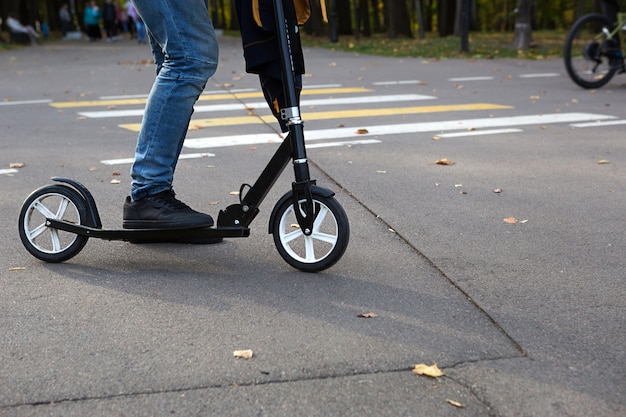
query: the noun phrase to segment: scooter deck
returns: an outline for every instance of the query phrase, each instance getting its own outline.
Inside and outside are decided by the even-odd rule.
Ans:
[[[249,237],[250,233],[250,229],[245,227],[225,227],[185,229],[102,229],[70,223],[53,219],[46,219],[46,226],[52,228],[92,238],[96,238],[108,240],[124,240],[161,241],[169,239],[188,239],[211,238],[226,238]]]

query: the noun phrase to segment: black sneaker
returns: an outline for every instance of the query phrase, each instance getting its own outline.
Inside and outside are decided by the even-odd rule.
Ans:
[[[127,197],[123,208],[123,228],[130,229],[182,229],[211,227],[214,223],[212,217],[207,214],[197,212],[182,202],[175,198],[175,193],[169,189],[160,193],[148,196],[136,201],[132,201],[130,197]]]

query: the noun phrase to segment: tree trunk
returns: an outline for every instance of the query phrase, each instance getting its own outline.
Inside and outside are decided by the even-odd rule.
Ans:
[[[456,0],[439,0],[438,5],[438,18],[439,34],[441,37],[445,37],[454,33],[455,9],[456,4]]]
[[[368,7],[368,0],[358,0],[359,5],[358,9],[361,33],[366,37],[370,37],[372,33],[371,29],[370,20],[370,15]]]
[[[532,42],[532,30],[531,26],[532,10],[532,0],[518,0],[518,6],[516,10],[515,31],[513,43],[513,47],[520,49],[528,49]]]
[[[417,13],[418,27],[418,35],[419,39],[425,39],[425,34],[424,19],[422,11],[422,1],[420,0],[415,0],[415,8]]]
[[[378,10],[377,5],[378,7],[378,4],[376,0],[369,0],[370,4],[369,10],[373,11],[372,12],[373,28],[373,32],[375,33],[379,33],[383,32],[383,24],[381,21],[381,15]]]
[[[336,3],[337,12],[338,30],[339,35],[353,35],[352,20],[351,1],[343,0],[334,0]]]
[[[402,37],[411,38],[413,37],[411,29],[410,18],[408,11],[407,5],[405,0],[387,0],[387,7],[388,16],[387,21],[387,36],[390,38],[395,38]]]

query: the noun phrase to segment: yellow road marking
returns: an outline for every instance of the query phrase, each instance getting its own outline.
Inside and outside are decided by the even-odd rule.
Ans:
[[[50,106],[57,108],[98,107],[110,107],[132,105],[145,105],[147,98],[136,98],[132,99],[120,99],[98,100],[55,102],[49,103]],[[260,98],[264,97],[262,92],[249,92],[245,93],[234,93],[212,94],[206,94],[199,97],[198,101],[209,101],[231,99],[239,99]],[[335,94],[345,94],[371,92],[372,90],[360,87],[354,88],[331,88],[309,89],[302,89],[302,96],[310,95]]]
[[[303,120],[328,120],[333,119],[400,115],[460,111],[493,110],[509,109],[514,107],[510,106],[484,103],[474,103],[470,104],[442,105],[398,108],[347,110],[315,112],[303,114]],[[197,119],[191,121],[189,129],[192,130],[209,127],[239,125],[249,124],[272,123],[276,120],[272,115],[247,115],[249,116],[203,119]],[[135,132],[139,131],[141,125],[137,123],[131,124],[121,124],[119,127]]]

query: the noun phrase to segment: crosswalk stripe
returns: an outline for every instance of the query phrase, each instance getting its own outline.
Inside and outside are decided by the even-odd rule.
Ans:
[[[558,73],[535,73],[533,74],[520,74],[519,77],[522,78],[537,78],[554,77],[558,77],[561,75]]]
[[[332,147],[364,145],[380,143],[382,142],[380,140],[372,139],[368,139],[364,140],[353,140],[349,141],[327,142],[307,145],[308,149]],[[109,166],[118,165],[126,165],[134,163],[134,158],[122,158],[120,159],[102,160],[101,163]],[[214,154],[206,153],[196,153],[184,154],[180,154],[179,159],[194,159],[205,158],[211,156],[215,156]],[[0,174],[3,174],[2,170],[0,170]],[[13,171],[17,173],[17,170]]]
[[[47,104],[51,102],[53,100],[47,99],[42,99],[38,100],[32,100],[10,101],[0,101],[0,106],[12,106],[16,105],[43,104]]]
[[[369,109],[340,110],[332,111],[303,113],[302,117],[304,121],[342,119],[381,116],[392,116],[412,114],[445,112],[460,111],[491,110],[511,109],[512,106],[501,105],[485,103],[473,103],[467,104],[425,106],[393,108]],[[268,123],[273,123],[276,119],[271,115],[254,115],[208,119],[195,119],[190,122],[190,130],[212,127]],[[119,127],[135,132],[139,132],[141,126],[140,122],[130,124],[121,124]]]
[[[134,162],[134,158],[122,158],[118,159],[113,159],[99,161],[103,164],[108,165],[116,165],[131,164]],[[192,159],[210,157],[214,157],[216,154],[208,153],[192,153],[188,154],[180,154],[179,159]]]
[[[363,145],[381,143],[381,140],[372,139],[367,140],[361,140],[347,141],[331,142],[327,142],[311,144],[307,144],[307,149],[321,148],[332,147],[346,146]]]
[[[397,81],[393,80],[395,81],[384,81],[374,82],[371,84],[380,86],[395,85],[417,85],[422,84],[425,82],[418,80],[403,80]]]
[[[493,80],[495,78],[492,76],[479,76],[475,77],[461,77],[451,78],[447,81],[456,82],[479,81],[489,80]]]
[[[57,108],[99,107],[107,107],[127,105],[145,105],[147,98],[129,98],[127,99],[95,100],[56,102],[49,103],[50,106]],[[372,90],[361,87],[352,87],[348,88],[332,88],[302,89],[302,96],[327,94],[331,95],[336,94],[346,94],[371,92]],[[201,95],[197,101],[207,101],[231,99],[263,98],[263,93],[259,91],[254,92],[230,93]]]
[[[310,141],[334,139],[343,139],[357,137],[370,137],[381,138],[389,135],[432,132],[461,131],[471,129],[494,128],[502,128],[510,126],[539,125],[561,123],[570,123],[612,119],[616,117],[607,115],[584,113],[556,113],[534,115],[454,120],[446,121],[367,126],[343,128],[312,130],[305,131],[306,142]],[[268,143],[274,143],[282,141],[282,136],[274,133],[256,134],[218,137],[192,138],[185,140],[184,147],[192,149],[200,149],[244,145],[248,145]],[[472,130],[478,135],[478,131]]]
[[[388,95],[366,96],[340,98],[301,100],[300,105],[301,108],[316,106],[355,104],[369,104],[391,102],[401,102],[436,99],[436,97],[432,96],[416,94],[405,94],[401,95]],[[258,108],[267,109],[267,103],[263,101],[258,102],[208,105],[194,106],[194,113],[225,111],[248,110],[253,110]],[[144,109],[129,109],[125,110],[115,110],[95,111],[79,112],[78,114],[84,117],[91,118],[137,117],[144,115]]]
[[[592,127],[600,127],[626,124],[626,120],[613,120],[611,121],[596,121],[588,123],[582,123],[572,124],[573,127],[583,128]]]
[[[457,137],[478,136],[491,135],[495,134],[514,133],[524,132],[522,129],[516,129],[511,128],[507,129],[501,129],[479,130],[475,130],[447,133],[438,134],[437,137],[442,138],[453,138]]]

